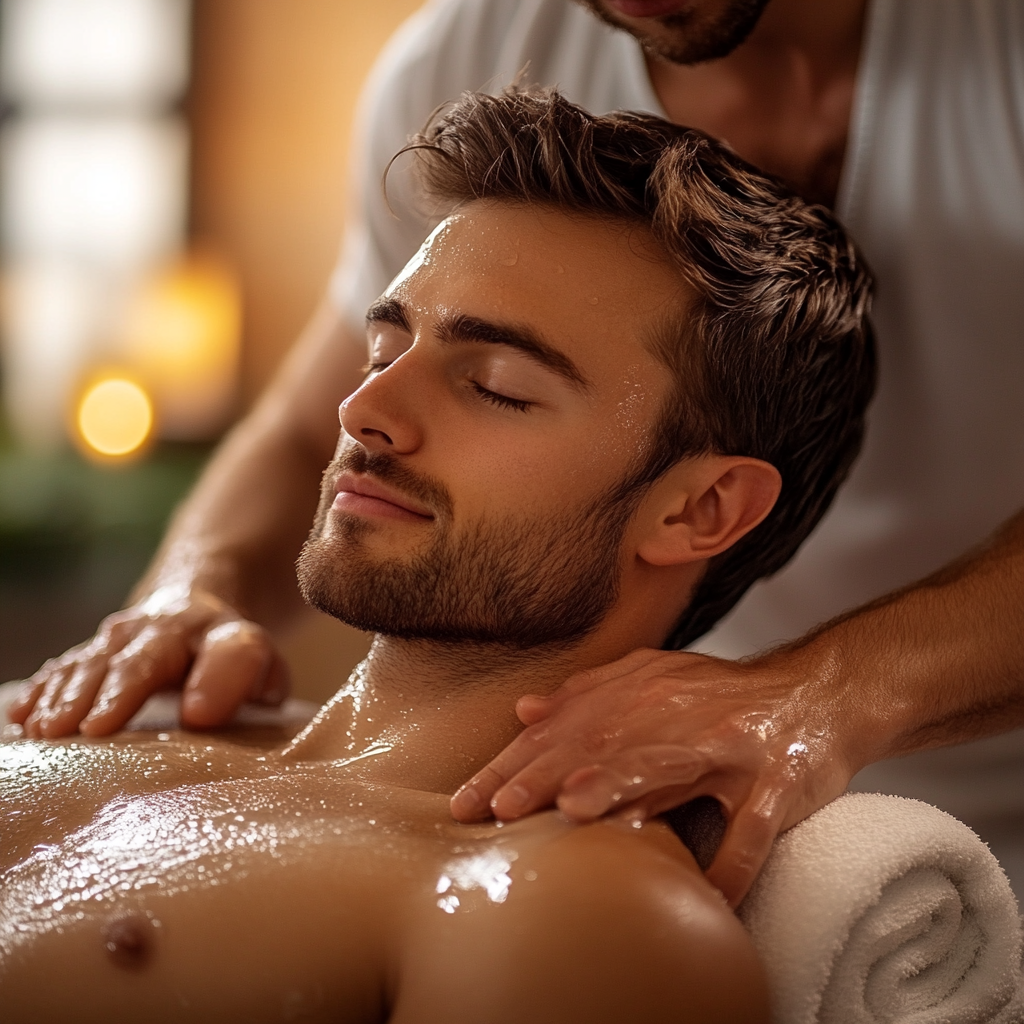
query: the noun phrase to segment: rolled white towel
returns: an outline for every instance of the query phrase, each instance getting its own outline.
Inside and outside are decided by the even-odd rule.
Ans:
[[[773,1016],[777,1024],[1006,1024],[1021,1021],[1021,921],[1007,878],[988,848],[964,823],[930,805],[904,798],[871,794],[846,794],[779,837],[759,879],[738,911],[766,967],[773,996]]]

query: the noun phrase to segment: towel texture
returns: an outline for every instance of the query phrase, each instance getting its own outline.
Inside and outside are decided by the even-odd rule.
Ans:
[[[779,837],[761,875],[739,910],[766,967],[773,994],[773,1017],[777,1024],[1015,1024],[1024,1020],[1021,1004],[1021,922],[1009,882],[989,850],[967,826],[936,808],[915,800],[874,794],[846,794]]]

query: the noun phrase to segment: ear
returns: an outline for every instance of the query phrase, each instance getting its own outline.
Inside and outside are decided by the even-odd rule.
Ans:
[[[781,489],[781,476],[775,467],[761,460],[738,456],[705,456],[680,462],[656,483],[644,504],[646,513],[640,517],[645,529],[637,548],[638,555],[650,565],[667,566],[708,559],[727,549],[760,523],[774,506]]]

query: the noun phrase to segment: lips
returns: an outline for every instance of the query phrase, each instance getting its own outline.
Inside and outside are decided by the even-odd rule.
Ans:
[[[421,521],[433,519],[433,515],[410,499],[379,481],[365,474],[343,472],[334,485],[335,497],[331,508],[360,515]]]
[[[655,18],[679,13],[689,5],[689,0],[607,0],[609,6],[625,16],[635,18]]]

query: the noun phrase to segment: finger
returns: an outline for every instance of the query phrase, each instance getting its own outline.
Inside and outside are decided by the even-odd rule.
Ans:
[[[273,662],[273,651],[268,635],[256,624],[241,619],[217,625],[207,633],[185,685],[181,711],[182,724],[187,728],[206,729],[224,725],[230,720],[249,694],[261,692],[267,684],[269,671]]]
[[[646,795],[634,801],[617,806],[603,817],[613,820],[623,820],[638,827],[644,823],[657,817],[667,811],[686,803],[695,797],[702,794],[702,784],[699,782],[693,785],[674,787],[667,787]]]
[[[155,625],[146,627],[109,660],[107,673],[96,695],[93,707],[79,725],[80,732],[88,736],[107,735],[123,727],[153,693],[168,686],[180,684],[194,657],[182,632]]]
[[[451,805],[453,815],[458,821],[469,822],[482,820],[492,816],[492,802],[496,793],[507,785],[508,781],[551,745],[551,737],[546,726],[532,726],[522,732],[483,769],[460,789],[453,798]]]
[[[493,817],[490,802],[493,794],[507,782],[507,778],[492,762],[456,792],[450,802],[450,811],[456,820],[465,823],[470,823],[487,819]]]
[[[581,765],[586,769],[593,769],[593,753],[580,744],[561,744],[555,748],[531,760],[528,765],[509,779],[493,796],[490,804],[492,813],[500,820],[514,820],[554,805],[567,778],[579,770]]]
[[[777,790],[762,791],[739,807],[729,824],[719,850],[706,874],[708,881],[721,891],[733,909],[738,906],[756,879],[769,853],[780,828],[784,812],[783,802]]]
[[[96,665],[101,678],[106,669],[109,655],[121,649],[138,628],[137,619],[127,619],[126,613],[117,613],[104,620],[95,637],[71,648],[58,658],[50,659],[23,685],[20,693],[8,710],[10,721],[25,725],[34,738],[55,738],[74,732],[87,708],[68,709],[65,688],[75,678],[82,665]],[[28,719],[34,712],[38,712],[30,725]]]
[[[494,817],[501,821],[512,821],[544,809],[553,806],[566,774],[579,762],[571,759],[567,762],[561,751],[536,758],[527,768],[513,776],[496,790],[490,801],[490,810]]]
[[[653,661],[663,656],[665,652],[640,647],[612,663],[577,673],[567,679],[549,699],[557,706],[574,697],[603,685],[613,680],[643,669]]]
[[[523,695],[517,702],[515,709],[517,717],[526,726],[534,725],[548,717],[556,708],[556,702],[550,697],[535,695]]]
[[[8,720],[12,723],[23,725],[25,721],[33,709],[44,687],[44,680],[34,677],[30,679],[21,681],[15,697],[8,706],[7,711]]]
[[[490,804],[493,815],[502,820],[512,820],[553,805],[566,779],[579,769],[609,763],[620,754],[624,741],[623,733],[618,729],[581,728],[574,724],[566,725],[564,721],[558,726],[545,724],[526,729],[491,765],[499,764],[499,774],[505,774],[508,780],[491,798]]]
[[[73,668],[73,664],[63,664],[48,673],[42,689],[31,712],[26,719],[23,726],[25,735],[30,738],[43,739],[42,724],[49,714],[52,702],[58,697],[70,675]]]
[[[631,779],[606,766],[600,765],[591,765],[575,771],[566,778],[556,799],[556,804],[563,815],[571,821],[581,823],[593,820],[621,804],[631,788]]]
[[[48,739],[56,739],[76,732],[80,723],[92,707],[97,693],[106,675],[108,662],[106,658],[96,657],[75,666],[58,699],[52,703],[50,710],[41,722],[41,734]]]
[[[76,663],[79,651],[86,645],[82,644],[71,648],[58,657],[48,659],[26,682],[36,691],[33,704],[40,698],[46,685],[52,678],[60,675],[66,669]]]
[[[249,691],[248,700],[275,707],[281,705],[288,695],[291,689],[290,671],[287,664],[275,648],[271,647],[271,658],[270,665],[257,686]]]
[[[594,820],[616,807],[660,792],[666,808],[677,805],[668,801],[685,788],[690,788],[708,772],[709,766],[705,755],[687,748],[672,746],[650,746],[630,749],[605,761],[572,773],[565,779],[557,799],[558,808],[571,820],[581,822]],[[646,806],[653,807],[659,800],[651,799]]]

